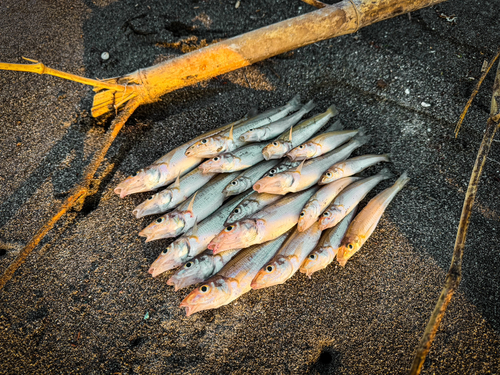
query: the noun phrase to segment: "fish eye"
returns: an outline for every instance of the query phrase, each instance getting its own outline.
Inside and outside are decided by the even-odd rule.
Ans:
[[[132,177],[134,177],[138,175],[140,171],[136,171],[136,172],[132,174]]]
[[[148,198],[148,200],[152,200],[153,198],[153,196],[152,196]]]
[[[165,217],[161,217],[157,219],[156,222],[157,223],[159,224],[164,222],[165,221]]]
[[[189,262],[185,264],[186,269],[187,268],[190,268],[192,266],[192,262]]]
[[[273,177],[274,175],[274,173],[270,173],[269,172],[268,177]]]
[[[301,145],[300,144],[299,149],[303,149],[304,147],[305,146]]]
[[[203,293],[204,293],[208,292],[209,288],[209,286],[205,285],[204,285],[200,287],[200,291]]]
[[[203,139],[201,142],[202,144],[206,144],[207,143],[207,139]]]
[[[231,226],[226,227],[225,230],[227,232],[228,232],[232,231],[234,227],[230,225]]]
[[[237,181],[233,181],[230,183],[234,186],[237,185],[238,182]]]
[[[241,212],[240,208],[236,208],[233,212],[237,214]]]
[[[331,172],[327,172],[326,175],[328,177],[332,177],[332,173]]]
[[[213,161],[217,161],[221,158],[218,157],[215,157],[214,156]]]
[[[309,259],[314,260],[316,259],[316,254],[310,254],[309,257]]]
[[[303,210],[300,214],[300,217],[304,217],[305,216],[305,212]]]
[[[330,215],[331,214],[327,211],[328,212],[324,212],[323,215],[325,217],[329,217]]]
[[[162,252],[162,256],[163,255],[167,254],[168,250],[168,248],[166,249]]]
[[[270,265],[266,267],[266,271],[269,273],[273,271],[274,270],[274,266]]]
[[[273,142],[274,147],[275,146],[278,146],[278,142]]]
[[[351,251],[353,249],[353,245],[349,243],[347,246]]]
[[[250,129],[249,131],[254,131],[254,129]]]

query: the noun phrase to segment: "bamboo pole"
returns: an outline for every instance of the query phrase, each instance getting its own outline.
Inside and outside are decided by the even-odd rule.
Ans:
[[[416,352],[410,371],[410,375],[415,375],[420,374],[425,360],[440,324],[443,318],[449,303],[454,293],[458,288],[461,279],[462,271],[462,266],[463,250],[465,246],[466,236],[472,209],[477,193],[479,181],[495,134],[500,124],[499,99],[500,101],[500,63],[499,63],[493,88],[493,94],[491,103],[490,116],[488,120],[484,136],[477,155],[476,160],[471,176],[464,202],[457,234],[451,263],[443,289],[422,337]]]

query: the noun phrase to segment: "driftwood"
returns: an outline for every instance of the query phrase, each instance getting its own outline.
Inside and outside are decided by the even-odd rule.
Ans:
[[[440,324],[443,318],[449,303],[454,293],[458,288],[461,279],[462,271],[462,266],[463,250],[465,246],[466,236],[472,209],[477,193],[479,181],[495,134],[500,124],[500,63],[497,70],[493,88],[493,92],[490,111],[490,116],[487,121],[487,126],[476,159],[466,194],[459,224],[451,263],[443,289],[422,337],[416,352],[410,372],[413,375],[420,374],[425,360]],[[498,53],[493,61],[499,56],[500,52]],[[468,102],[466,109],[471,105]],[[465,116],[465,110],[461,119]]]

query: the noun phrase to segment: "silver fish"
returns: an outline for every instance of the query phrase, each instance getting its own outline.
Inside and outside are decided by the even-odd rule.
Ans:
[[[361,136],[353,139],[345,145],[322,156],[317,158],[305,161],[295,170],[288,170],[272,176],[265,177],[259,180],[254,184],[253,189],[261,193],[264,192],[274,194],[285,194],[289,192],[296,192],[304,190],[318,183],[324,171],[328,169],[333,164],[345,159],[357,148],[368,142],[370,136]]]
[[[162,252],[151,266],[148,272],[154,277],[164,272],[179,266],[203,252],[207,247],[210,242],[225,226],[224,222],[229,214],[248,194],[242,194],[228,201],[212,215],[196,225],[185,234],[173,242]]]
[[[304,205],[319,188],[316,186],[302,192],[288,195],[284,197],[275,203],[244,219],[228,226],[215,237],[213,238],[208,247],[216,253],[226,250],[238,248],[244,248],[251,245],[265,242],[276,238],[296,225],[300,213]]]
[[[361,179],[361,177],[345,177],[326,185],[318,190],[307,203],[300,214],[298,222],[298,230],[301,232],[307,229],[317,221],[319,217],[340,192],[349,185]]]
[[[321,235],[321,230],[316,222],[310,228],[303,232],[296,230],[292,233],[285,243],[278,251],[274,257],[262,267],[253,280],[250,286],[254,289],[259,289],[284,283],[296,273],[301,265],[308,255],[315,247],[320,239]]]
[[[274,138],[278,136],[283,132],[296,124],[303,116],[309,112],[315,107],[315,102],[314,104],[312,100],[306,104],[298,111],[294,114],[258,128],[249,130],[240,136],[240,140],[244,142],[259,142],[269,140]]]
[[[221,206],[226,196],[222,192],[225,186],[233,179],[237,176],[237,172],[231,174],[222,174],[215,177],[193,195],[189,200],[184,202],[175,210],[160,217],[141,231],[139,235],[147,238],[146,242],[163,238],[169,238],[174,237],[186,232],[189,229],[193,227],[195,223],[200,222],[211,214]]]
[[[296,95],[289,103],[279,108],[269,110],[254,117],[245,122],[236,125],[229,129],[204,138],[193,143],[186,151],[186,156],[193,156],[207,158],[215,157],[220,153],[232,151],[244,145],[247,142],[240,140],[240,136],[250,129],[259,127],[280,119],[299,108],[301,105],[299,95]]]
[[[286,131],[279,137],[264,148],[263,153],[265,160],[274,159],[278,159],[282,157],[292,149],[307,140],[332,118],[334,116],[338,114],[338,111],[334,105],[331,105],[325,112],[304,121],[295,126],[290,128],[290,131]],[[332,125],[328,131],[337,130],[341,128],[340,122],[336,122],[333,127]]]
[[[251,116],[255,114],[255,110],[251,110],[245,117],[237,121],[223,126],[205,133],[178,147],[166,154],[149,166],[128,177],[116,186],[114,192],[122,198],[128,195],[135,193],[150,191],[166,185],[172,182],[178,177],[190,171],[202,162],[203,158],[193,157],[186,157],[184,153],[189,146],[201,139],[208,136],[230,128],[234,125],[247,120]]]
[[[266,145],[265,141],[261,143],[255,143],[249,144],[231,152],[226,152],[206,161],[200,165],[200,169],[202,169],[203,173],[210,173],[212,172],[225,173],[243,170],[248,168],[264,160],[262,153],[262,150]]]
[[[226,226],[241,220],[246,217],[251,215],[259,211],[265,207],[276,202],[283,197],[281,195],[262,193],[252,192],[248,197],[241,201],[233,210],[227,219],[225,224]]]
[[[269,161],[263,161],[245,170],[236,178],[227,185],[223,192],[227,196],[236,195],[245,191],[251,188],[254,183],[265,173],[278,164],[280,162],[277,160],[271,160]]]
[[[393,175],[386,167],[376,175],[363,179],[352,184],[341,192],[335,199],[328,209],[324,211],[319,220],[320,228],[323,230],[335,226],[380,182],[393,176]]]
[[[357,130],[350,130],[327,132],[321,134],[296,147],[285,155],[292,161],[299,161],[318,157],[336,148],[349,140],[358,134],[362,135],[365,129],[361,128]]]
[[[201,286],[192,291],[181,303],[179,307],[185,307],[187,316],[200,311],[217,308],[229,303],[251,290],[251,282],[260,268],[267,262],[268,262],[281,246],[290,233],[286,232],[272,241],[250,247],[242,250],[217,273]]]
[[[310,278],[313,273],[325,268],[331,263],[332,263],[336,255],[349,225],[353,219],[356,213],[356,208],[355,208],[335,226],[324,231],[317,247],[306,258],[300,268],[300,272],[305,274]]]
[[[217,173],[203,173],[200,168],[196,168],[181,178],[178,177],[176,181],[165,189],[153,195],[139,205],[133,210],[133,214],[138,218],[149,215],[163,213],[175,207],[186,200],[199,189],[205,185]]]
[[[327,184],[340,178],[354,175],[380,162],[389,162],[390,160],[389,154],[385,154],[383,155],[365,155],[356,157],[339,162],[331,166],[324,174],[321,178],[319,185]]]
[[[337,258],[340,265],[344,267],[347,261],[359,250],[374,231],[382,215],[392,200],[396,195],[406,184],[410,179],[405,171],[393,186],[381,192],[370,201],[357,216],[349,226],[340,246],[338,251]]]
[[[175,290],[176,291],[185,287],[202,282],[214,275],[221,270],[223,266],[229,262],[240,250],[240,249],[225,251],[215,255],[209,250],[206,251],[185,263],[183,267],[182,267],[174,273],[167,282],[168,285],[173,285]]]

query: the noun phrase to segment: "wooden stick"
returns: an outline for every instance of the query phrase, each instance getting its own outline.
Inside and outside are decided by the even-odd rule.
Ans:
[[[301,0],[304,2],[317,8],[323,8],[327,6],[329,4],[326,4],[317,0]]]
[[[500,63],[497,70],[494,86],[490,113],[490,117],[487,121],[486,130],[477,155],[475,164],[471,176],[464,202],[451,263],[443,289],[419,344],[410,372],[411,375],[415,375],[420,374],[424,362],[449,303],[461,280],[463,251],[465,244],[467,231],[472,208],[473,207],[482,171],[494,137],[499,125],[500,117],[498,102],[500,99]]]

